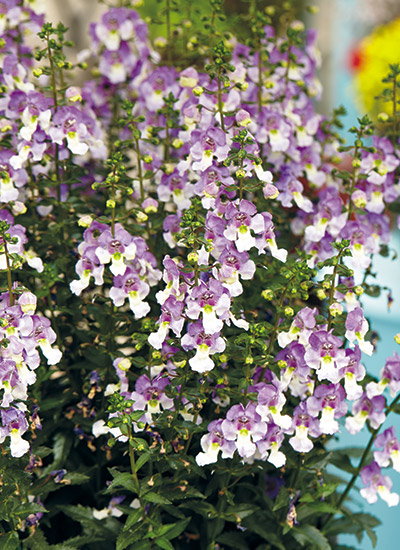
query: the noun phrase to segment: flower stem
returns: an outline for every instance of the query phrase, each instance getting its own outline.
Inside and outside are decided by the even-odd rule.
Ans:
[[[3,240],[4,252],[6,261],[7,271],[7,280],[10,303],[11,306],[15,305],[14,304],[14,299],[12,287],[12,278],[10,261],[6,241],[4,235],[3,236]]]
[[[363,453],[358,466],[352,477],[348,483],[337,504],[337,509],[339,511],[347,496],[351,490],[355,483],[361,471],[365,464],[365,461],[374,442],[383,424],[382,424],[375,429],[374,429],[369,440],[367,445]],[[392,411],[400,399],[400,392],[386,410],[386,416]],[[334,515],[332,515],[324,525],[324,529],[326,529],[333,519]]]

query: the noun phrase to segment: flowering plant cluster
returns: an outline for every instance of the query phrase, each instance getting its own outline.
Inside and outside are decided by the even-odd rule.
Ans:
[[[91,47],[69,61],[65,26],[48,24],[30,0],[3,0],[0,16],[0,164],[0,336],[1,482],[0,547],[10,549],[155,549],[340,549],[340,533],[367,534],[374,543],[377,520],[368,513],[351,513],[346,503],[356,482],[362,483],[361,495],[371,504],[381,497],[391,507],[400,501],[387,470],[400,470],[400,444],[386,416],[400,412],[400,357],[394,350],[377,378],[367,375],[363,362],[376,345],[363,310],[362,294],[378,295],[380,286],[372,283],[372,255],[389,253],[391,213],[400,205],[398,128],[396,111],[398,66],[391,66],[387,96],[395,107],[383,135],[378,135],[367,116],[353,129],[354,143],[346,146],[338,134],[340,108],[329,119],[316,112],[314,101],[323,93],[315,72],[320,63],[314,31],[307,31],[289,3],[260,10],[253,1],[245,21],[251,25],[242,41],[220,30],[224,17],[221,1],[213,0],[197,31],[189,18],[174,26],[180,7],[168,1],[161,12],[167,35],[151,41],[147,23],[130,1],[109,7],[90,29]],[[354,452],[354,461],[334,444],[341,430],[354,435],[364,429],[372,433],[366,449]],[[330,464],[342,470],[336,476]]]

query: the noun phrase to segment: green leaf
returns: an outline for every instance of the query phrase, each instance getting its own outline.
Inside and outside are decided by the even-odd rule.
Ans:
[[[306,546],[307,550],[314,548],[320,550],[331,550],[331,546],[326,538],[316,527],[309,525],[303,525],[301,526],[293,527],[290,531],[291,534],[295,539],[302,547]]]
[[[113,492],[114,487],[122,487],[134,493],[137,493],[137,489],[136,482],[133,476],[130,472],[119,472],[115,469],[109,468],[109,472],[113,477],[113,479],[105,492],[108,493]]]
[[[245,519],[243,522],[243,526],[245,526],[247,530],[252,532],[256,534],[272,545],[280,550],[286,550],[285,546],[282,541],[280,537],[275,533],[276,529],[276,525],[270,522],[266,522],[266,517],[264,512],[258,512],[250,517]]]
[[[31,514],[42,513],[44,513],[48,511],[42,506],[38,504],[34,503],[26,503],[19,506],[17,506],[13,511],[13,515],[18,516],[24,519]]]
[[[275,502],[273,509],[273,511],[276,511],[284,507],[289,507],[290,501],[290,494],[288,489],[284,487],[281,487]]]
[[[148,502],[159,504],[164,504],[168,505],[173,503],[172,502],[166,498],[159,494],[151,491],[143,495],[143,499]]]
[[[138,522],[142,514],[142,510],[139,508],[130,513],[127,518],[124,528],[124,530],[127,530]]]
[[[143,465],[146,464],[151,457],[151,452],[143,452],[139,457],[136,462],[135,471],[138,472]]]
[[[186,518],[186,519],[173,524],[163,525],[159,532],[157,529],[157,533],[168,539],[173,539],[179,536],[185,529],[189,523],[191,519],[191,517]]]
[[[163,538],[158,538],[154,540],[155,544],[164,550],[174,550],[174,548],[168,539],[161,537]]]
[[[13,531],[6,534],[5,535],[1,534],[0,537],[0,550],[14,550],[18,548],[19,546],[19,537],[17,533],[18,532]]]
[[[132,533],[128,531],[122,531],[118,536],[116,542],[116,550],[123,550],[129,546],[133,541],[134,543],[134,538],[132,537]]]
[[[228,546],[236,550],[248,550],[249,548],[248,543],[241,532],[230,532],[221,534],[217,538],[217,542]]]
[[[141,541],[137,542],[129,548],[131,549],[129,550],[150,550],[152,546],[152,542],[145,540],[146,541]]]

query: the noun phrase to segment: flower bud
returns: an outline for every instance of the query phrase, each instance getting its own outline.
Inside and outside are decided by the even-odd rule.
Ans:
[[[111,209],[115,208],[116,204],[115,200],[112,199],[108,199],[106,203],[107,208],[111,208]]]
[[[201,86],[195,86],[197,87],[193,88],[193,92],[196,97],[200,97],[203,94],[204,90]]]
[[[270,289],[265,289],[267,290],[263,290],[261,294],[263,298],[269,301],[271,301],[273,299],[274,295],[273,291]]]
[[[389,115],[387,113],[383,112],[382,112],[378,114],[378,118],[377,116],[379,122],[387,122],[389,118]]]

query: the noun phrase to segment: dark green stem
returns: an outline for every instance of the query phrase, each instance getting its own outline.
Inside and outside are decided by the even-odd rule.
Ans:
[[[357,468],[341,496],[337,504],[337,509],[339,511],[347,496],[353,487],[361,471],[365,464],[365,461],[376,438],[383,424],[382,424],[375,429],[374,429],[367,445],[360,460],[359,464]],[[386,416],[392,411],[400,399],[400,393],[392,402],[386,410]],[[326,529],[333,519],[333,514],[328,520],[324,526],[324,529]]]
[[[218,106],[218,111],[220,114],[221,128],[225,133],[225,127],[223,115],[222,93],[220,73],[218,76],[218,92],[217,96]]]
[[[11,268],[7,246],[4,234],[3,236],[3,240],[4,252],[6,261],[7,273],[7,280],[10,303],[11,306],[15,305],[14,304],[14,299],[12,287],[12,281]]]

